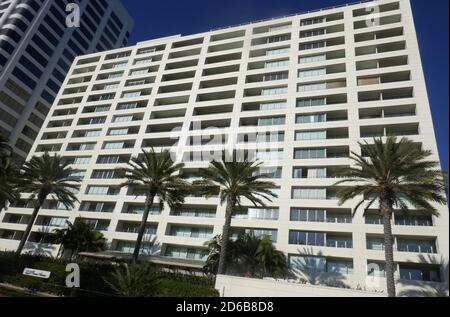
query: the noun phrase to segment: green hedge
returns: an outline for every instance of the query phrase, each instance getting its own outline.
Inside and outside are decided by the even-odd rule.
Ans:
[[[65,286],[65,281],[67,274],[65,268],[68,262],[60,260],[55,260],[50,258],[25,255],[18,257],[13,253],[0,253],[0,282],[8,283],[14,285],[26,288],[33,291],[37,291],[64,296],[88,297],[115,296],[113,291],[104,279],[109,277],[115,268],[111,265],[107,264],[96,264],[85,262],[78,263],[80,267],[81,282],[80,289],[67,289]],[[214,297],[219,296],[218,292],[214,289],[215,282],[213,278],[192,275],[180,274],[159,271],[155,273],[157,277],[155,288],[155,296],[162,297]],[[40,270],[51,271],[51,275],[48,280],[44,280],[22,275],[23,271],[26,267]]]

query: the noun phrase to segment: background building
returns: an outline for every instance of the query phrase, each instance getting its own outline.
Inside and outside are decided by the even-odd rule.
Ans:
[[[22,161],[26,158],[65,77],[75,56],[126,46],[133,25],[133,21],[119,0],[108,1],[104,0],[87,0],[77,1],[80,9],[80,27],[66,27],[66,17],[70,14],[66,10],[66,5],[72,2],[67,0],[9,0],[0,2],[0,131],[9,139],[15,150],[15,158]]]
[[[30,154],[39,156],[46,151],[60,154],[80,171],[77,175],[82,181],[78,196],[81,202],[74,210],[66,211],[57,201],[49,201],[38,218],[27,248],[52,253],[56,246],[45,245],[46,234],[70,221],[82,216],[107,237],[110,249],[121,252],[132,252],[145,199],[117,186],[123,181],[114,170],[141,153],[141,148],[173,148],[186,163],[186,175],[208,165],[209,157],[201,155],[202,151],[230,149],[252,150],[273,173],[273,180],[279,185],[278,198],[266,208],[253,208],[248,201],[232,221],[233,231],[252,230],[258,235],[270,235],[278,248],[288,255],[291,268],[296,269],[300,263],[356,286],[371,288],[384,288],[382,225],[376,209],[350,216],[357,200],[339,207],[335,195],[336,167],[349,165],[349,152],[360,152],[358,141],[391,135],[406,136],[433,152],[432,159],[439,160],[433,126],[411,8],[409,1],[386,0],[339,7],[187,36],[176,36],[139,43],[135,46],[81,57],[76,59]],[[156,235],[159,245],[157,249],[144,246],[144,253],[158,252],[164,256],[183,259],[204,260],[206,255],[204,242],[221,233],[225,209],[216,198],[188,197],[184,206],[175,210],[154,208],[149,220],[146,239]],[[448,261],[448,208],[438,205],[441,218],[427,217],[417,212],[407,216],[397,213],[394,220],[395,258],[398,263],[397,275],[403,283],[432,284],[446,279],[441,262]],[[0,228],[0,249],[16,249],[32,209],[24,201],[2,213]],[[200,138],[202,146],[194,143],[203,133],[218,136],[213,142]],[[374,4],[380,13],[373,26],[369,6]],[[240,136],[256,131],[259,135],[245,139]]]

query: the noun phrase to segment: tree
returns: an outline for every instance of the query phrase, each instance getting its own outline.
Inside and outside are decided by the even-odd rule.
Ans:
[[[12,156],[12,149],[7,140],[0,131],[0,212],[8,206],[8,205],[13,203],[20,199],[20,195],[17,189],[17,171],[15,167],[12,163],[11,154]]]
[[[172,209],[183,203],[186,195],[190,187],[189,183],[183,180],[179,175],[185,165],[183,163],[175,164],[171,158],[170,150],[165,150],[158,154],[153,149],[149,152],[143,151],[143,155],[133,159],[128,163],[129,167],[119,170],[124,173],[127,180],[121,187],[128,187],[134,190],[138,193],[143,193],[146,197],[143,215],[138,231],[138,236],[133,255],[133,260],[137,262],[139,255],[141,246],[147,223],[148,215],[156,197],[159,199],[160,209],[166,202]]]
[[[0,131],[0,159],[2,159],[6,157],[10,157],[12,154],[12,148],[9,144],[9,143],[8,139],[4,137],[4,136]]]
[[[153,295],[155,286],[155,281],[158,279],[150,263],[144,262],[140,263],[125,264],[115,269],[110,278],[105,280],[118,295],[125,297],[149,297]]]
[[[228,245],[227,262],[228,267],[241,274],[249,278],[270,276],[277,277],[284,276],[287,272],[287,261],[285,255],[280,251],[276,250],[270,237],[266,236],[259,237],[255,236],[253,232],[241,233],[236,240],[231,240]],[[221,242],[222,240],[220,236],[217,236],[205,244],[209,249],[210,252],[203,271],[208,274],[216,274],[218,270],[218,266],[221,252]]]
[[[219,194],[221,204],[226,203],[225,224],[224,222],[221,245],[221,252],[218,270],[218,274],[226,274],[226,262],[231,223],[233,211],[237,205],[241,205],[242,198],[246,198],[256,206],[265,206],[263,199],[272,202],[271,197],[278,197],[271,191],[277,187],[272,181],[262,181],[269,176],[258,172],[262,163],[245,161],[242,162],[219,162],[213,161],[207,169],[201,170],[200,174],[202,180],[194,182],[194,184],[202,195],[209,197]]]
[[[48,196],[64,204],[66,208],[70,209],[74,207],[74,203],[78,200],[74,192],[80,188],[78,186],[79,180],[71,176],[77,171],[69,167],[67,163],[63,162],[62,158],[58,155],[50,156],[47,152],[41,157],[33,157],[30,161],[25,163],[20,174],[19,191],[25,193],[30,193],[30,200],[35,200],[34,205],[34,209],[16,252],[17,254],[21,254],[35,221],[39,211]]]
[[[378,202],[380,214],[383,218],[386,267],[387,289],[389,297],[396,297],[394,274],[395,270],[393,253],[392,216],[395,208],[406,214],[410,211],[409,205],[428,215],[440,216],[433,203],[446,204],[444,177],[443,172],[439,170],[439,162],[427,161],[432,153],[421,149],[409,139],[404,138],[399,141],[394,137],[389,137],[385,143],[380,139],[375,139],[373,146],[367,142],[359,143],[364,155],[352,153],[351,159],[355,165],[340,171],[339,175],[347,178],[334,185],[349,184],[353,186],[340,187],[337,192],[340,205],[349,200],[363,195],[363,199],[355,206],[354,213],[367,201],[366,210]]]
[[[11,161],[10,157],[4,157],[0,159],[0,214],[3,209],[6,209],[8,205],[17,202],[20,198],[20,194],[17,188],[17,184],[18,180],[17,175],[17,171]]]
[[[105,246],[106,240],[101,232],[97,231],[82,218],[78,218],[74,223],[67,222],[67,228],[61,229],[56,229],[54,233],[53,242],[56,244],[61,244],[64,251],[71,250],[70,260],[81,252],[99,252],[105,250]]]

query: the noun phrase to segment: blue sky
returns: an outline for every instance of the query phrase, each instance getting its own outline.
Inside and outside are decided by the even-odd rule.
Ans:
[[[351,0],[242,0],[166,0],[162,1],[146,0],[122,0],[135,20],[135,29],[131,39],[131,44],[140,41],[177,34],[185,35],[209,31],[210,29],[300,12],[334,6],[351,2]],[[411,0],[413,7],[419,41],[437,136],[440,154],[444,170],[449,171],[449,129],[448,125],[449,111],[449,14],[449,0]]]

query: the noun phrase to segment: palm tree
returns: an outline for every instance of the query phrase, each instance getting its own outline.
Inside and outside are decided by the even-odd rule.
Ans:
[[[9,144],[9,143],[8,139],[4,137],[4,136],[0,131],[0,159],[2,159],[5,157],[10,157],[12,153],[12,148]]]
[[[61,244],[64,251],[69,250],[71,251],[70,260],[81,252],[99,252],[105,250],[105,245],[106,241],[102,233],[93,229],[94,228],[81,218],[77,218],[74,223],[67,222],[67,228],[55,230],[53,239],[52,239],[55,244]]]
[[[246,198],[256,206],[265,206],[262,200],[272,201],[271,197],[278,197],[271,191],[277,187],[273,182],[261,180],[269,177],[267,175],[259,174],[259,169],[262,163],[254,162],[249,162],[247,159],[242,162],[219,162],[213,161],[207,169],[201,170],[200,175],[202,180],[194,182],[194,184],[202,195],[209,197],[219,194],[221,204],[226,203],[226,211],[221,244],[221,252],[218,270],[218,274],[225,274],[226,270],[226,260],[228,248],[232,215],[234,210],[237,205],[241,205],[241,199]]]
[[[11,161],[10,157],[5,157],[0,159],[0,214],[3,209],[6,209],[8,205],[17,202],[20,198],[20,194],[17,188],[17,171],[13,165]]]
[[[155,272],[150,263],[146,262],[138,263],[124,264],[123,266],[117,267],[111,275],[111,277],[105,280],[110,287],[120,296],[127,297],[149,297],[153,295],[157,278]]]
[[[184,202],[184,199],[190,186],[179,175],[184,167],[184,163],[175,164],[171,158],[170,150],[165,150],[158,154],[153,149],[149,152],[143,151],[143,155],[133,159],[128,164],[130,168],[118,169],[125,174],[126,182],[120,185],[123,187],[127,187],[131,188],[139,193],[144,193],[146,197],[143,215],[138,231],[138,236],[133,255],[133,260],[137,262],[139,255],[141,246],[147,223],[148,215],[156,197],[158,197],[161,210],[166,202],[171,208],[175,208]]]
[[[63,204],[66,208],[70,209],[74,207],[74,203],[78,200],[74,192],[79,189],[78,184],[80,180],[70,176],[77,171],[69,167],[67,163],[63,162],[62,158],[58,155],[50,156],[47,152],[41,157],[33,157],[30,161],[25,163],[20,174],[20,179],[19,188],[20,192],[30,193],[30,200],[36,200],[34,210],[16,252],[19,256],[20,255],[29,236],[39,211],[49,195]]]
[[[427,161],[432,153],[421,149],[409,139],[403,137],[398,143],[396,137],[389,137],[385,143],[380,139],[375,139],[373,146],[367,142],[359,144],[367,157],[353,153],[351,159],[355,166],[343,169],[339,174],[346,178],[334,185],[349,184],[355,184],[351,186],[339,188],[337,195],[341,205],[351,199],[361,196],[364,198],[355,207],[354,212],[367,200],[366,210],[379,201],[380,215],[383,217],[386,266],[387,289],[389,297],[396,297],[394,274],[393,243],[392,226],[391,222],[394,208],[399,209],[405,213],[409,212],[408,204],[428,215],[440,216],[433,203],[446,204],[446,199],[444,194],[445,188],[443,172],[439,170],[439,162]]]
[[[258,237],[252,232],[240,234],[237,239],[229,242],[226,262],[229,268],[231,267],[245,276],[252,278],[256,276],[261,277],[270,276],[277,277],[284,276],[287,272],[287,262],[284,253],[276,250],[270,237],[266,236]],[[209,273],[216,274],[218,270],[218,266],[221,252],[221,237],[217,236],[205,244],[209,249],[210,252],[204,268],[205,273]]]

